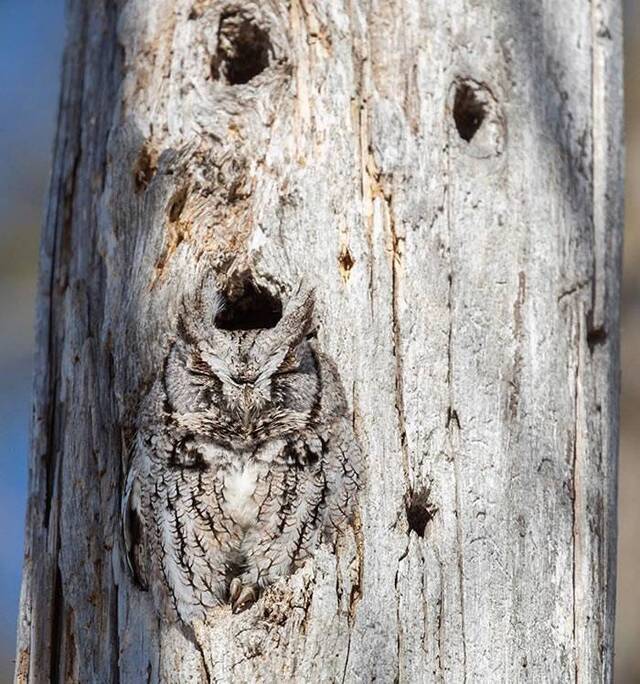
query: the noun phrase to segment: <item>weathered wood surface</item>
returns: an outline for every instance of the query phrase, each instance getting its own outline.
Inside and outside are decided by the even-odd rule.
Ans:
[[[49,206],[42,243],[30,496],[17,660],[18,682],[265,681],[608,681],[611,677],[615,580],[619,258],[621,234],[621,15],[617,0],[507,2],[388,0],[210,0],[72,0]],[[321,549],[314,561],[239,617],[220,609],[197,633],[198,646],[179,630],[159,623],[145,594],[136,590],[125,573],[119,539],[119,501],[135,406],[159,362],[164,336],[172,330],[180,297],[210,263],[223,285],[232,286],[244,272],[280,295],[303,279],[318,288],[322,343],[339,365],[368,467],[358,523],[336,551]]]

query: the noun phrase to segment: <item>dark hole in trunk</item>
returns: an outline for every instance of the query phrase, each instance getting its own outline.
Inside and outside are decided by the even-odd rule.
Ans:
[[[225,297],[225,304],[222,310],[216,317],[215,324],[217,328],[225,330],[244,330],[274,328],[282,316],[282,302],[265,289],[258,286],[251,280],[245,280],[237,291]]]

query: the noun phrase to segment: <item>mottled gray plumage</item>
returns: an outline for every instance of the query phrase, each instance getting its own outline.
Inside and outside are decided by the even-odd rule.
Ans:
[[[311,554],[321,539],[330,537],[350,520],[358,487],[360,452],[355,440],[340,379],[332,361],[318,349],[318,342],[310,336],[314,302],[313,292],[301,293],[290,302],[274,329],[221,330],[214,327],[221,300],[204,290],[185,305],[162,369],[140,409],[132,457],[123,502],[123,524],[127,559],[139,586],[151,589],[162,615],[188,623],[205,616],[208,610],[227,601],[238,611],[256,599],[261,588],[290,573]]]

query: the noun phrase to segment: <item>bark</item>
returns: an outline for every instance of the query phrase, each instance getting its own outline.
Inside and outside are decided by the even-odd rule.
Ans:
[[[507,2],[388,0],[127,0],[71,1],[50,197],[41,250],[30,492],[16,672],[18,682],[339,681],[611,681],[615,577],[618,404],[618,305],[622,216],[621,12],[617,0]],[[281,299],[302,280],[317,287],[321,342],[340,369],[368,470],[356,522],[335,549],[322,548],[308,565],[239,616],[221,608],[193,637],[155,617],[148,595],[135,588],[125,570],[120,539],[119,505],[136,407],[158,366],[181,299],[209,267],[222,288],[237,293],[249,279]]]

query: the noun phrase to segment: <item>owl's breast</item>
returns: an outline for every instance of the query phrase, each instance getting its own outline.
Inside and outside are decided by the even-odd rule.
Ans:
[[[253,462],[245,462],[244,464],[232,465],[225,471],[223,476],[224,490],[224,504],[225,512],[236,524],[245,529],[252,526],[257,520],[258,513],[257,490],[262,468],[260,464]]]

